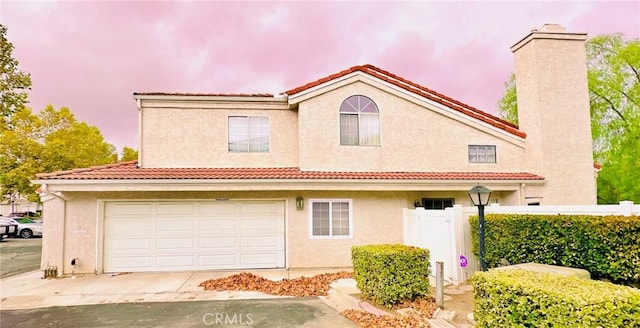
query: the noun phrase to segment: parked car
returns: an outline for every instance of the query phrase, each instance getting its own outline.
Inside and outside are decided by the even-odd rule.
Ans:
[[[43,227],[42,223],[38,223],[33,221],[34,220],[20,218],[21,221],[25,221],[28,220],[28,222],[24,223],[17,220],[19,218],[0,218],[0,223],[4,224],[13,225],[17,225],[17,236],[24,238],[30,238],[34,236],[42,236],[43,232]]]
[[[17,217],[12,218],[14,219],[20,223],[43,223],[43,219],[41,218],[31,218]]]
[[[19,217],[28,217],[26,218],[35,217],[40,217],[42,213],[41,211],[31,212],[33,211],[27,211],[25,212],[14,212],[10,213],[8,217],[14,217],[12,218]]]
[[[6,237],[13,237],[17,235],[18,229],[18,225],[16,224],[12,224],[9,222],[5,222],[1,220],[0,221],[0,240],[1,240]]]

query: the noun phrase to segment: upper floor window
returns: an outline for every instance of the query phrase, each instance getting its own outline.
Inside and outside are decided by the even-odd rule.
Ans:
[[[270,130],[268,117],[264,116],[228,116],[228,150],[231,152],[269,152],[269,140]]]
[[[353,95],[344,100],[340,107],[340,145],[357,145],[376,146],[380,145],[380,132],[379,113],[377,105],[369,98],[361,95]]]
[[[496,145],[468,145],[468,155],[470,163],[496,163]]]

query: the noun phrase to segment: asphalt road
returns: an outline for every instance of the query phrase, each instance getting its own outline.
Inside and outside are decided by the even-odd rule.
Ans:
[[[4,238],[0,243],[0,278],[5,278],[22,273],[40,269],[40,264],[42,244],[42,238],[36,238],[25,239],[19,238]]]
[[[63,307],[53,307],[37,309],[0,311],[0,327],[14,328],[49,327],[199,327],[267,327],[271,328],[300,327],[312,328],[335,327],[357,327],[354,323],[344,317],[317,298],[291,298],[287,299],[198,301],[155,303],[132,303],[110,304]]]

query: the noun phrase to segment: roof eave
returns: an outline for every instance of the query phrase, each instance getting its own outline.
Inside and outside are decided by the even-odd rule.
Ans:
[[[85,192],[116,191],[253,191],[313,190],[336,191],[396,191],[461,190],[467,190],[479,182],[496,191],[502,190],[507,191],[519,190],[522,184],[533,185],[542,185],[546,181],[542,179],[492,180],[473,179],[461,180],[439,180],[431,179],[427,180],[357,179],[136,179],[126,180],[122,179],[106,180],[68,180],[62,179],[52,180],[32,180],[33,184],[46,184],[51,191]]]

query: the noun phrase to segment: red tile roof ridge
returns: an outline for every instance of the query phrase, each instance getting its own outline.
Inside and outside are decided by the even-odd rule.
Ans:
[[[449,107],[457,111],[482,121],[512,134],[525,138],[527,133],[518,130],[518,126],[510,122],[454,99],[387,71],[370,64],[364,65],[358,65],[328,76],[289,90],[282,93],[290,96],[305,90],[309,89],[336,78],[345,76],[356,71],[360,71],[368,74],[406,90],[420,95],[428,99]]]
[[[483,111],[467,104],[447,96],[443,94],[401,77],[390,72],[382,69],[370,64],[363,65],[365,67],[391,77],[403,83],[407,84],[436,96],[446,101],[460,106],[471,110],[484,116],[490,117],[492,119],[509,126],[513,127],[517,129],[518,127],[517,125],[498,117]]]
[[[293,95],[297,93],[308,89],[321,84],[327,81],[347,75],[356,71],[364,71],[365,65],[357,65],[341,71],[316,80],[286,91],[282,92],[281,94]]]

